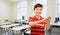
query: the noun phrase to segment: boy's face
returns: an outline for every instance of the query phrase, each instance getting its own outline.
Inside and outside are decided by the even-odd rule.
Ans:
[[[35,10],[35,15],[40,16],[40,15],[42,11],[43,7],[39,7],[35,8],[34,12]]]

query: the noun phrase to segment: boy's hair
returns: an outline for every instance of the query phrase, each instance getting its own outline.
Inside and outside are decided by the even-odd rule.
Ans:
[[[38,5],[37,3],[34,7],[34,11],[35,9],[35,8],[39,7],[43,7],[43,5],[38,3]]]

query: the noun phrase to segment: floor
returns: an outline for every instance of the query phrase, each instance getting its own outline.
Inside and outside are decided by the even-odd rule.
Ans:
[[[8,32],[3,32],[1,33],[0,31],[0,35],[14,35],[12,31]],[[46,30],[46,35],[50,35],[51,34],[47,31]],[[21,35],[20,33],[19,35]],[[23,33],[22,35],[24,35]],[[18,34],[17,33],[17,35],[18,35]]]

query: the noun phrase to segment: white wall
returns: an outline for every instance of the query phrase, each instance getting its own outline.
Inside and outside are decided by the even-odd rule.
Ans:
[[[6,19],[10,19],[10,6],[8,2],[4,1],[2,1],[0,0],[0,19],[4,19],[2,20]]]
[[[12,13],[11,11],[12,15],[12,18],[11,16],[12,20],[17,19],[18,19],[18,4],[19,3],[15,2],[13,3],[12,4],[11,9]]]
[[[27,10],[28,17],[33,15],[33,0],[29,0],[27,1],[28,5],[28,10],[27,8],[28,12]]]
[[[13,19],[17,19],[17,10],[18,12],[17,7],[17,1],[12,0],[14,1],[10,0],[0,0],[0,20],[4,20],[7,19],[12,20]]]
[[[52,17],[51,24],[53,24],[55,19],[57,7],[56,9],[57,5],[56,7],[56,0],[48,0],[48,6],[47,4],[48,8],[47,6],[48,10],[48,15],[50,15]]]
[[[11,15],[10,13],[11,18],[10,16],[11,20],[19,19],[18,18],[18,1],[16,0],[10,0],[8,1],[10,5],[10,6],[11,11],[10,9],[11,13],[10,11]]]

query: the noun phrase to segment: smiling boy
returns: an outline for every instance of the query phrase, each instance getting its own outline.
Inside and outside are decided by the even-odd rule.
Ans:
[[[49,15],[48,17],[44,19],[41,15],[43,9],[43,5],[38,3],[38,5],[37,3],[34,7],[34,13],[35,13],[34,17],[29,17],[29,24],[31,27],[31,35],[45,35],[45,31],[44,30],[45,26],[49,21],[51,18]]]

